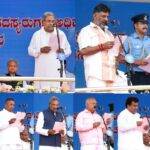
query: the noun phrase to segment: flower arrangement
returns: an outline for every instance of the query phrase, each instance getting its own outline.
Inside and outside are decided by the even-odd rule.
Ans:
[[[0,92],[9,92],[13,90],[11,89],[13,89],[11,85],[8,85],[3,83],[1,84],[0,85]]]
[[[58,87],[45,87],[41,89],[36,89],[34,85],[30,85],[26,84],[23,86],[22,85],[22,81],[18,82],[16,87],[15,88],[14,90],[11,85],[3,84],[0,85],[0,92],[14,92],[29,93],[62,93],[60,92],[65,93],[70,92],[70,88],[68,84],[67,83],[63,83],[61,87],[57,88]]]

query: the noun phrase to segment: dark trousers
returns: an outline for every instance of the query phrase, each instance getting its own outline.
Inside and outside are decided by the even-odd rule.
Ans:
[[[131,79],[132,85],[150,85],[150,73],[142,72],[132,72],[131,75]],[[138,91],[140,92],[136,92],[139,93],[144,91]]]

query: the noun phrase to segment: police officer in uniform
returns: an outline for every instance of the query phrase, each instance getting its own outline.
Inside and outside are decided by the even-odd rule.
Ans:
[[[134,62],[132,65],[131,79],[132,85],[149,85],[150,83],[150,73],[146,72],[138,67],[140,66],[144,66],[148,64],[147,60],[146,59],[150,54],[150,37],[147,36],[148,28],[148,22],[149,16],[146,14],[140,14],[131,18],[131,19],[133,23],[135,32],[129,36],[128,37],[124,43],[124,47],[126,52],[127,53],[134,57]]]

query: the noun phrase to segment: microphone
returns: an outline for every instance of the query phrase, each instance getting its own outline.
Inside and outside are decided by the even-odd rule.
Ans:
[[[60,106],[56,109],[58,110],[62,110],[63,108],[64,107]]]
[[[57,59],[61,60],[59,61],[64,61],[66,58],[64,51],[60,51],[62,52],[58,52],[57,55]],[[57,34],[58,44],[58,48],[61,49],[60,44],[60,40],[59,33],[57,25],[57,24],[56,20],[53,25],[55,27],[56,27]]]
[[[126,54],[125,57],[125,61],[130,64],[134,63],[135,59],[134,58],[131,54]]]
[[[56,19],[52,21],[52,26],[57,28],[57,20]]]
[[[64,52],[59,52],[58,54],[57,52],[57,57],[60,61],[64,61],[66,58],[66,56]]]
[[[95,110],[97,107],[97,105],[95,105],[94,108]]]
[[[95,105],[94,108],[99,110],[103,110],[103,107],[99,105]]]
[[[33,141],[29,138],[28,137],[28,142],[32,142]]]

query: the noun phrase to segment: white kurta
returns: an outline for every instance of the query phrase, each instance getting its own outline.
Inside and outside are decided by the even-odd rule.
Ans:
[[[13,118],[16,118],[16,114],[15,114],[12,112],[6,111],[8,110],[2,109],[4,110],[0,111],[0,150],[22,150],[20,135],[20,129],[24,129],[20,126],[18,126],[11,124],[10,126],[9,121],[9,120]]]
[[[115,65],[114,62],[115,57],[110,53],[111,51],[108,52],[109,57],[111,61],[110,62],[104,62],[103,59],[103,51],[102,53],[101,51],[97,53],[92,55],[86,56],[84,56],[84,63],[85,75],[86,83],[87,87],[98,87],[96,83],[99,82],[99,87],[103,87],[106,86],[106,82],[103,79],[103,66],[105,66],[104,63],[108,64],[106,65],[108,66]],[[108,30],[103,31],[100,27],[96,26],[95,24],[91,22],[88,26],[84,27],[79,34],[78,39],[79,49],[82,50],[82,49],[91,46],[89,47],[93,47],[106,42],[110,41],[114,41],[114,38],[110,31]],[[111,71],[108,73],[110,74],[113,72]],[[93,85],[92,82],[95,82]]]
[[[138,127],[137,126],[137,121],[141,121],[140,116],[138,113],[133,114],[126,109],[124,110],[119,114],[117,122],[118,124],[118,150],[144,150],[143,138],[143,134],[140,128]]]
[[[144,146],[144,150],[150,150],[150,147],[145,145]]]
[[[31,150],[30,142],[26,142],[21,140],[22,148],[22,150]]]
[[[81,50],[84,48],[89,47],[93,47],[106,42],[110,41],[114,41],[114,44],[113,48],[109,49],[108,52],[108,60],[103,59],[106,54],[105,51],[100,51],[95,54],[87,56],[84,56],[84,69],[86,84],[87,87],[98,87],[117,86],[125,86],[128,84],[127,83],[126,79],[124,79],[116,74],[116,63],[116,57],[118,56],[119,52],[120,43],[118,39],[119,38],[114,38],[110,31],[107,29],[104,31],[99,27],[93,23],[91,22],[88,26],[84,27],[79,34],[78,39],[79,49]],[[106,82],[106,76],[108,78],[107,76],[109,76],[109,79],[113,82],[111,83]],[[125,37],[121,37],[122,42],[124,42]],[[108,68],[106,67],[107,65],[108,67]]]
[[[61,150],[68,150],[68,146],[66,144],[62,144],[61,146]],[[70,150],[74,150],[73,149],[71,145]]]
[[[60,62],[57,58],[57,54],[56,52],[58,49],[58,42],[56,29],[51,33],[46,32],[43,27],[42,28],[34,33],[31,40],[28,50],[29,55],[34,57],[35,59],[35,67],[34,76],[39,77],[50,77],[55,78],[60,77],[60,74],[58,69],[60,68]],[[66,56],[67,58],[71,53],[71,51],[69,43],[63,31],[59,30],[60,43],[60,47],[63,49]],[[36,82],[35,85],[37,89],[40,89],[48,87],[59,87],[60,85],[60,83],[54,82],[48,83],[50,82]],[[46,46],[50,46],[52,50],[47,54],[44,54],[40,53],[40,49]]]
[[[46,146],[41,146],[40,145],[39,150],[61,150],[61,148],[59,147]],[[66,148],[66,150],[67,150],[67,149]]]

